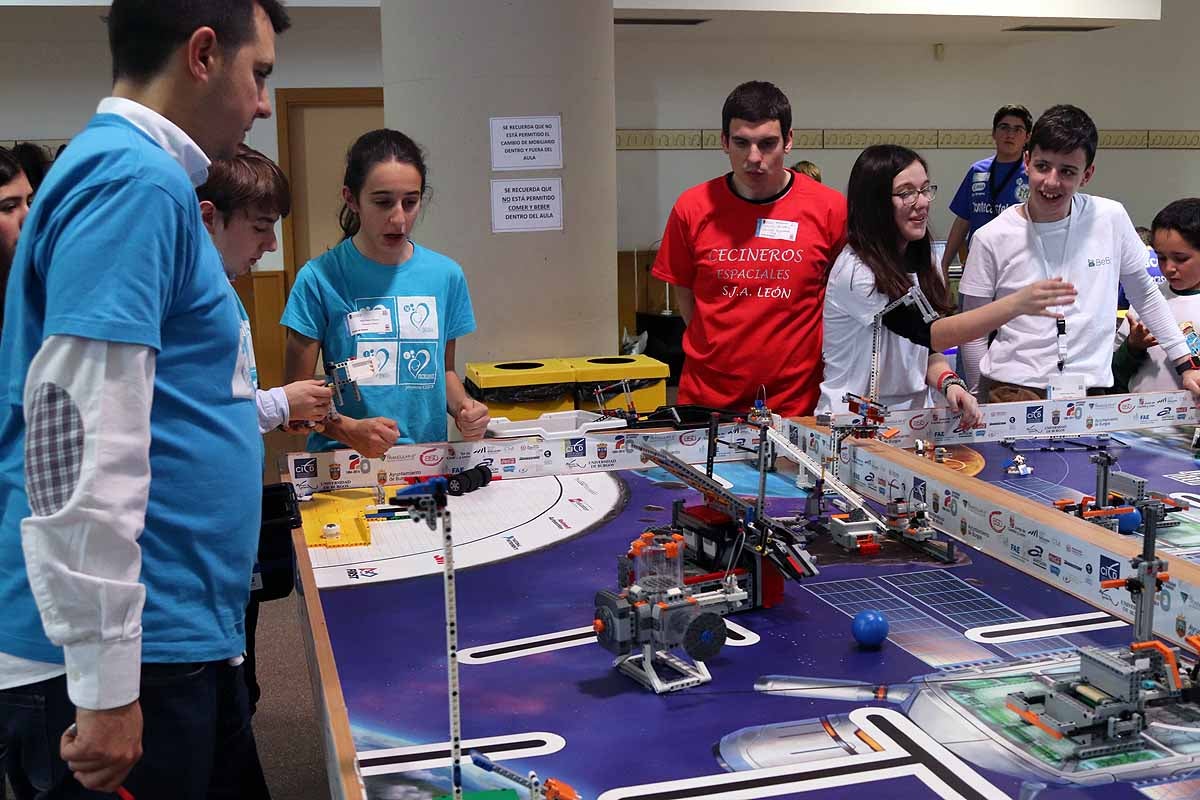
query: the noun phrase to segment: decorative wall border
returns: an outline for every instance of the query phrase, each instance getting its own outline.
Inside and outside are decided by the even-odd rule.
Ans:
[[[988,129],[793,129],[793,146],[797,149],[861,149],[872,144],[891,143],[919,149],[989,149],[994,146]],[[616,134],[616,150],[621,151],[652,150],[721,150],[720,129],[617,129]],[[1200,130],[1117,129],[1101,131],[1099,145],[1103,149],[1181,150],[1200,150]]]

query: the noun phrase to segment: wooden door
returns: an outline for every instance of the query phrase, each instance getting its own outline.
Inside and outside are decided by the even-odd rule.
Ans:
[[[290,291],[297,270],[309,260],[338,243],[342,237],[337,218],[342,203],[341,194],[346,154],[350,146],[361,134],[384,126],[383,93],[381,88],[362,89],[279,89],[276,94],[280,148],[280,163],[291,182],[293,196],[292,213],[283,225],[286,286]]]

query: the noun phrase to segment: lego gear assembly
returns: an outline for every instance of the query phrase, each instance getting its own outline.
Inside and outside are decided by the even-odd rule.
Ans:
[[[1131,561],[1132,577],[1100,581],[1101,589],[1130,591],[1135,604],[1134,639],[1128,650],[1108,650],[1096,647],[1080,648],[1078,674],[1042,677],[1043,692],[1027,690],[1008,694],[1005,707],[1055,740],[1075,759],[1094,759],[1115,755],[1141,747],[1139,735],[1147,726],[1151,709],[1200,702],[1199,664],[1186,674],[1180,671],[1176,649],[1153,636],[1153,618],[1157,593],[1170,577],[1165,571],[1166,563],[1155,555],[1156,531],[1168,512],[1163,498],[1145,494],[1143,480],[1116,472],[1122,484],[1128,483],[1134,509],[1140,512],[1143,523],[1143,551]],[[1095,459],[1104,478],[1098,478],[1098,492],[1107,497],[1108,458]],[[1185,642],[1200,653],[1200,636],[1187,636]]]
[[[684,578],[684,537],[680,534],[646,532],[631,543],[629,555],[620,561],[621,591],[600,590],[596,595],[593,627],[600,645],[617,656],[613,666],[657,693],[664,693],[708,682],[712,677],[703,663],[719,652],[727,637],[723,616],[741,607],[748,595],[728,572],[717,590],[694,593]]]

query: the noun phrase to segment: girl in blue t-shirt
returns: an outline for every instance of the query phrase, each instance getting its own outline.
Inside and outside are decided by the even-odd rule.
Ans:
[[[425,160],[419,146],[403,133],[384,128],[363,134],[349,150],[342,192],[344,205],[338,218],[345,237],[339,245],[307,263],[298,273],[280,324],[288,329],[284,372],[289,382],[313,375],[319,354],[326,365],[354,358],[373,358],[376,375],[358,382],[360,399],[351,391],[344,392],[339,418],[325,423],[323,434],[311,434],[308,448],[321,451],[348,445],[366,457],[378,457],[396,443],[443,441],[447,438],[446,413],[451,414],[465,439],[482,439],[489,419],[487,406],[469,397],[455,368],[455,340],[475,330],[475,321],[465,278],[457,262],[415,243],[410,236],[427,189]]]

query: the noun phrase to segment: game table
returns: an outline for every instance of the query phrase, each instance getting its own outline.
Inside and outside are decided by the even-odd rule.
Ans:
[[[463,746],[476,747],[511,769],[566,781],[588,800],[668,800],[762,798],[804,793],[821,799],[863,796],[1066,800],[1200,797],[1200,715],[1161,725],[1139,750],[1062,770],[1052,741],[1003,710],[1003,695],[1036,676],[1066,669],[1080,646],[1122,647],[1130,643],[1132,608],[1122,591],[1094,592],[1096,583],[1141,548],[1136,536],[1121,536],[1055,510],[1049,503],[1090,492],[1096,473],[1083,446],[1047,440],[950,442],[942,464],[876,441],[852,443],[849,461],[855,486],[874,501],[909,495],[931,500],[935,524],[958,539],[956,561],[945,565],[892,540],[871,557],[846,553],[824,538],[809,544],[821,574],[787,586],[780,604],[727,617],[728,641],[708,665],[711,683],[657,696],[614,669],[592,630],[594,594],[617,585],[617,558],[644,529],[669,523],[674,501],[698,502],[695,492],[659,469],[619,469],[624,435],[602,434],[565,442],[530,442],[491,456],[486,446],[409,452],[396,458],[437,470],[491,458],[503,479],[451,501],[456,547]],[[387,523],[366,547],[308,547],[320,519],[305,505],[306,528],[294,532],[309,662],[324,732],[334,797],[416,798],[443,795],[449,789],[446,660],[439,536],[414,522]],[[1146,477],[1151,488],[1182,500],[1200,499],[1200,469],[1190,448],[1191,427],[1112,433],[1119,469]],[[1173,576],[1160,595],[1155,631],[1177,642],[1196,630],[1200,609],[1188,590],[1200,581],[1200,512],[1184,511],[1160,539]],[[768,509],[779,516],[802,513],[806,499],[785,459],[767,481]],[[332,492],[325,499],[362,504],[388,470],[340,452],[337,470],[362,476],[355,487]],[[851,618],[865,608],[886,613],[891,630],[881,649],[863,649],[851,635]],[[754,495],[759,477],[754,465],[725,450],[715,471],[738,495]],[[781,429],[813,453],[828,445],[828,431],[809,420],[784,421]],[[288,477],[311,490],[331,465],[307,454],[292,454]],[[513,787],[504,779],[466,765],[463,782],[468,791]],[[699,464],[704,445],[692,431],[674,435],[680,454]],[[1004,470],[1017,449],[1033,472],[1019,477]]]

